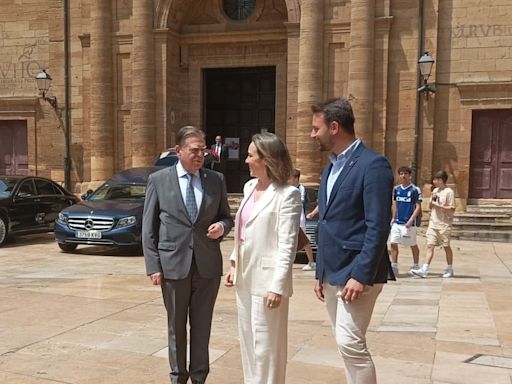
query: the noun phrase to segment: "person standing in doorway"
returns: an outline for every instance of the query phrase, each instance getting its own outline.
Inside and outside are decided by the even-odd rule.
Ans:
[[[446,256],[447,266],[442,276],[444,278],[450,278],[454,276],[453,263],[453,252],[450,245],[451,230],[455,207],[455,195],[453,190],[445,185],[449,175],[444,171],[437,171],[433,178],[434,189],[431,196],[430,207],[431,211],[428,228],[426,233],[427,245],[426,261],[421,268],[410,270],[411,274],[424,278],[426,278],[429,272],[429,268],[434,255],[434,250],[436,246],[443,246]]]
[[[149,177],[144,208],[142,231],[143,248],[147,274],[154,285],[160,285],[168,319],[168,342],[171,384],[186,384],[190,378],[193,384],[204,383],[209,372],[209,353],[208,349],[213,311],[223,270],[220,242],[233,226],[223,175],[208,169],[202,169],[205,151],[205,135],[200,129],[187,125],[178,132],[176,149],[179,159],[177,164],[154,173]],[[190,362],[187,370],[187,319],[190,327]]]
[[[215,159],[212,164],[212,169],[216,171],[220,172],[224,174],[226,173],[227,164],[227,160],[229,155],[227,145],[223,143],[222,136],[217,135],[215,139],[215,143],[211,147],[212,152],[215,154]]]
[[[319,215],[318,226],[316,279],[315,292],[318,299],[325,303],[339,350],[344,359],[347,384],[376,384],[375,367],[366,344],[366,333],[377,298],[388,278],[394,279],[387,250],[387,243],[390,227],[392,194],[394,179],[390,164],[386,158],[370,150],[355,135],[352,105],[345,99],[338,97],[312,107],[313,116],[311,136],[318,144],[320,151],[329,151],[331,163],[323,170],[318,196]]]
[[[412,178],[412,169],[403,165],[398,170],[400,184],[395,187],[393,191],[393,217],[391,227],[390,239],[391,251],[391,264],[395,276],[399,275],[398,260],[398,256],[399,252],[398,245],[410,246],[413,258],[413,265],[411,269],[419,269],[419,250],[416,239],[416,234],[417,228],[420,224],[418,221],[421,215],[421,207],[422,197],[421,190],[411,182]]]

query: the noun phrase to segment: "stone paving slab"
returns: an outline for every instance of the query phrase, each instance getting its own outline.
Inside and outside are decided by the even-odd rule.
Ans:
[[[144,261],[139,255],[105,247],[79,247],[77,254],[60,253],[50,234],[22,237],[0,249],[0,384],[31,384],[54,383],[79,384],[144,384],[168,382],[168,370],[166,336],[166,317],[159,288],[151,285],[144,272]],[[444,253],[437,249],[428,279],[420,279],[407,274],[411,259],[410,249],[400,248],[401,273],[397,281],[386,285],[376,305],[368,333],[368,345],[373,354],[380,384],[441,384],[512,383],[512,367],[496,363],[512,357],[512,244],[453,241],[456,274],[454,279],[443,279]],[[338,353],[324,306],[313,295],[314,273],[301,271],[302,265],[294,265],[294,295],[290,301],[287,383],[345,384],[343,363]],[[211,342],[212,365],[208,383],[239,384],[243,381],[240,357],[234,290],[221,286],[214,314]],[[226,262],[232,246],[232,239],[222,244]],[[466,362],[477,355],[485,355],[480,364]],[[420,235],[419,240],[422,261],[426,243]]]

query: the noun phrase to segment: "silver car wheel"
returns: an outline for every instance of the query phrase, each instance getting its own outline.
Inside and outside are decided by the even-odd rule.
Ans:
[[[3,245],[6,239],[7,233],[7,223],[4,218],[0,216],[0,245]]]

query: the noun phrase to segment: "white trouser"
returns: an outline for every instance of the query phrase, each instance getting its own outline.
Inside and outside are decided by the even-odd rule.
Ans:
[[[287,352],[287,334],[289,299],[283,297],[279,308],[269,309],[266,305],[266,298],[259,296],[252,295],[247,291],[238,287],[236,291],[237,300],[240,343],[245,384],[284,384],[286,372]]]
[[[338,286],[333,286],[324,281],[323,285],[323,289],[327,310],[333,327],[333,331],[339,351],[343,357],[345,365],[348,384],[377,384],[376,377],[375,367],[366,344],[366,332],[371,319],[372,314],[376,300],[383,287],[383,284],[375,284],[372,286],[366,286],[362,296],[354,302],[348,304],[343,302],[338,296],[342,287]]]

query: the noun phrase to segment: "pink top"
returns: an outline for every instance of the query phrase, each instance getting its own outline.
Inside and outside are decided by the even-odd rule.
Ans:
[[[253,190],[250,195],[241,209],[240,215],[239,218],[239,238],[240,242],[244,242],[245,238],[245,226],[251,215],[255,205],[254,194],[254,190]]]

